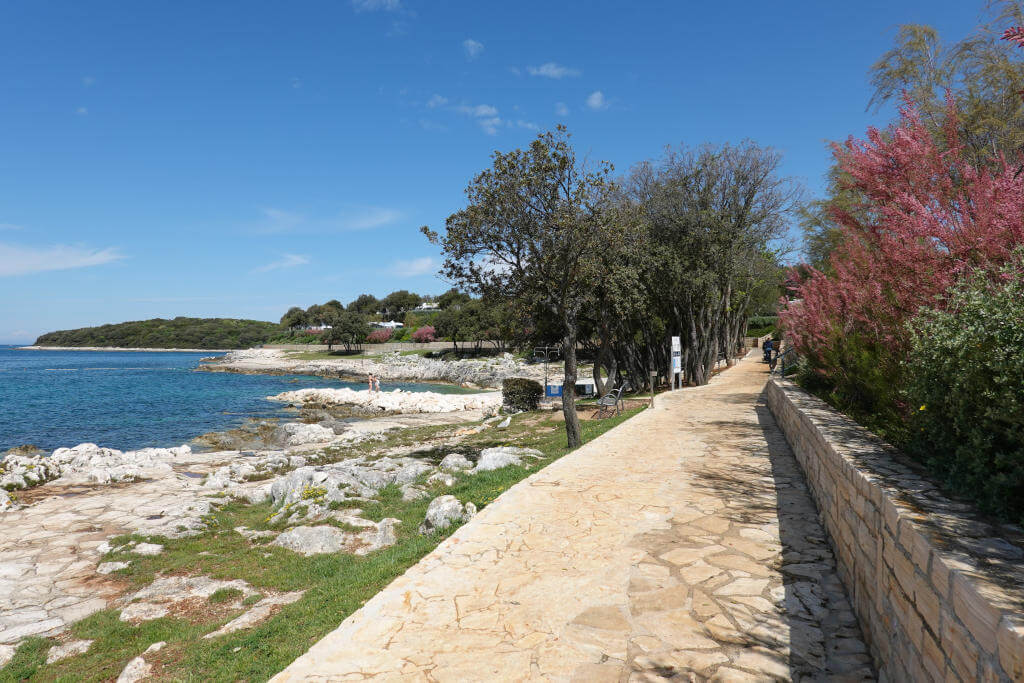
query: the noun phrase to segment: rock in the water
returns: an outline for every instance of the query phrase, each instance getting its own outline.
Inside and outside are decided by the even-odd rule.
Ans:
[[[439,465],[440,469],[449,472],[456,472],[469,470],[473,468],[473,464],[463,455],[459,453],[450,453],[443,458]]]
[[[319,554],[340,552],[346,545],[347,538],[344,532],[332,526],[299,526],[281,533],[273,543],[273,545],[279,546],[307,556]]]
[[[54,646],[49,649],[46,660],[47,665],[75,655],[87,652],[93,641],[94,640],[75,640],[59,645]]]
[[[471,503],[464,504],[452,495],[445,495],[436,498],[429,504],[425,519],[419,530],[421,534],[429,534],[435,531],[445,529],[453,524],[469,520],[476,512],[476,507]]]
[[[98,565],[96,572],[102,575],[107,575],[113,572],[126,568],[130,566],[130,562],[106,562]]]
[[[520,465],[524,457],[537,458],[544,458],[543,452],[533,449],[505,446],[485,449],[481,453],[474,471],[489,471],[512,465]]]

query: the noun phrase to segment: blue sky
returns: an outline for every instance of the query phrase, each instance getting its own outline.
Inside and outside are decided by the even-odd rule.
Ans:
[[[413,0],[349,0],[289,2],[75,2],[8,0],[0,12],[0,343],[26,343],[43,331],[135,319],[188,315],[278,319],[287,307],[404,289],[438,293],[449,286],[435,277],[440,255],[416,232],[419,225],[441,228],[446,215],[460,208],[469,178],[487,166],[490,152],[526,145],[536,132],[565,122],[582,154],[613,162],[619,172],[673,144],[754,140],[784,152],[784,171],[818,193],[830,158],[824,144],[888,121],[892,112],[868,113],[867,69],[891,44],[896,24],[930,22],[948,39],[959,39],[976,25],[982,0],[871,0],[849,3],[792,0],[785,2],[428,2]]]

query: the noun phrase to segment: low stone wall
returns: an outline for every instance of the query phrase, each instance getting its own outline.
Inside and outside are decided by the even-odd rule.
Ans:
[[[1024,531],[1013,525],[993,526],[972,512],[971,506],[946,499],[913,463],[838,412],[786,380],[770,380],[766,390],[767,403],[802,465],[836,555],[839,573],[850,594],[882,679],[890,681],[1024,681]]]

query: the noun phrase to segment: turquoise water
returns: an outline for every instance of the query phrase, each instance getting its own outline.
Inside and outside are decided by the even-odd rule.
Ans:
[[[349,387],[363,390],[366,385],[313,376],[282,376],[195,372],[199,359],[212,353],[41,351],[0,346],[0,451],[27,443],[46,450],[88,442],[123,450],[152,446],[164,447],[180,445],[201,434],[235,427],[250,417],[278,417],[285,414],[280,404],[266,400],[266,396],[306,387]],[[441,385],[388,382],[382,389],[401,388],[412,391],[450,391]]]

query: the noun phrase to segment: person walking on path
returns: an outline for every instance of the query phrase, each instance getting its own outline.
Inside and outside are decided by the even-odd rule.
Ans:
[[[368,373],[368,392],[373,394],[374,388],[374,383],[375,379],[373,373]]]
[[[377,393],[381,392],[380,382],[379,377],[373,375],[374,389]]]

